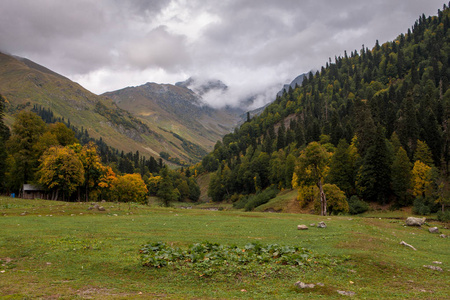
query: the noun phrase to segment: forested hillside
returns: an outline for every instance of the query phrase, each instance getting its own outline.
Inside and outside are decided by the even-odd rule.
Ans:
[[[422,15],[406,33],[400,35],[393,41],[380,44],[377,40],[371,49],[363,45],[359,51],[355,50],[329,60],[320,70],[307,76],[301,85],[284,93],[259,116],[252,119],[217,143],[214,150],[203,159],[201,167],[206,171],[215,172],[208,191],[214,201],[231,199],[241,206],[250,198],[241,195],[256,193],[271,186],[278,189],[299,188],[299,199],[305,204],[315,198],[319,189],[330,195],[337,192],[338,197],[330,196],[328,206],[332,210],[332,202],[343,204],[333,212],[349,210],[342,200],[342,195],[360,203],[360,199],[382,203],[392,203],[398,206],[411,204],[416,199],[415,208],[436,209],[436,202],[443,204],[448,198],[449,143],[450,135],[448,128],[450,114],[449,65],[450,56],[449,33],[449,7],[445,5],[436,16],[428,17]],[[316,161],[306,157],[306,152],[316,156]]]

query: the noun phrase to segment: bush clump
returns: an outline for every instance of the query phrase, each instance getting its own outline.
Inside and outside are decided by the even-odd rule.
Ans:
[[[240,209],[244,208],[246,212],[247,211],[250,211],[259,206],[264,204],[268,202],[272,199],[275,198],[279,191],[276,187],[271,187],[259,192],[254,195],[250,195],[244,196],[240,198],[235,202],[233,204],[234,208]]]
[[[428,205],[423,197],[420,196],[414,199],[413,205],[412,212],[417,215],[429,215],[431,212],[429,205]]]
[[[444,222],[450,222],[450,211],[448,210],[443,212],[441,211],[440,210],[437,214],[437,217],[439,221]]]
[[[360,199],[357,195],[354,195],[350,197],[348,201],[349,207],[349,213],[353,215],[358,214],[364,213],[364,212],[368,211],[369,207],[368,203]]]

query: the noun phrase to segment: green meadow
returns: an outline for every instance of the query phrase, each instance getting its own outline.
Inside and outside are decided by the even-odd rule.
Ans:
[[[405,227],[403,214],[396,218],[394,213],[373,213],[367,217],[339,216],[322,217],[317,215],[249,212],[228,210],[216,211],[197,209],[166,208],[133,204],[100,203],[107,211],[89,210],[91,203],[72,203],[53,201],[0,198],[0,299],[258,299],[406,299],[447,299],[450,294],[450,238],[440,238],[441,234],[450,235],[449,225],[430,220],[422,227]],[[266,245],[275,244],[309,249],[313,255],[306,265],[284,265],[271,262],[258,264],[252,263],[239,265],[236,269],[207,276],[187,264],[183,266],[171,265],[155,268],[143,266],[140,259],[140,249],[147,243],[163,242],[171,247],[186,249],[189,245],[205,241],[242,248],[251,243]],[[298,281],[324,285],[300,290],[293,285]],[[324,221],[328,226],[323,229],[308,225]],[[430,226],[438,226],[440,233],[432,234],[427,231]],[[340,295],[337,290],[355,292],[354,296]],[[299,223],[309,226],[309,230],[296,230]],[[428,269],[424,265],[439,266],[443,271]],[[401,240],[411,245],[418,250],[399,244]]]

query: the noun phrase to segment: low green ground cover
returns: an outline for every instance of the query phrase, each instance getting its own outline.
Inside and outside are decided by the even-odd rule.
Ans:
[[[428,226],[437,226],[442,234],[450,235],[450,230],[444,228],[445,224],[430,220],[423,228],[404,227],[404,219],[392,219],[394,212],[389,212],[389,218],[384,218],[382,213],[366,218],[347,216],[322,217],[314,215],[284,214],[153,207],[134,205],[118,205],[114,203],[101,203],[107,211],[87,210],[91,203],[69,203],[53,201],[0,198],[0,298],[7,299],[81,299],[85,298],[106,299],[162,298],[173,299],[228,299],[233,298],[262,299],[343,298],[336,290],[353,291],[357,299],[446,299],[450,293],[450,251],[450,240],[428,232]],[[208,265],[204,248],[222,248],[215,255],[222,255],[223,250],[248,251],[253,245],[262,249],[272,248],[274,244],[291,249],[303,249],[298,255],[309,255],[296,263],[276,263],[278,255],[268,255],[265,262],[257,261],[220,263]],[[142,249],[157,244],[163,249],[187,253],[196,244],[201,254],[197,261],[200,265],[189,265],[187,259],[158,268],[145,263]],[[325,284],[311,289],[299,290],[294,287],[296,281]],[[309,224],[324,221],[328,226],[322,230]],[[442,272],[423,267],[425,264],[442,267]],[[308,224],[308,230],[297,230],[297,224]],[[401,245],[401,240],[413,245],[417,250]],[[433,260],[443,263],[434,265]]]

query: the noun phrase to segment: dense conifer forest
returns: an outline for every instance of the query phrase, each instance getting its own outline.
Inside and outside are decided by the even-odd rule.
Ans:
[[[450,23],[448,5],[435,16],[427,17],[423,14],[405,34],[401,34],[393,41],[380,44],[378,40],[371,49],[363,45],[361,49],[332,58],[316,73],[310,72],[301,85],[289,90],[279,97],[259,116],[253,118],[217,143],[213,152],[204,157],[200,169],[214,173],[209,188],[209,194],[214,201],[231,200],[241,204],[251,198],[242,195],[258,193],[269,187],[280,189],[300,188],[299,199],[308,202],[308,190],[315,189],[317,184],[311,182],[313,170],[310,165],[305,165],[300,158],[310,144],[314,142],[326,152],[323,158],[325,162],[321,181],[344,193],[350,203],[375,202],[382,204],[390,203],[399,206],[415,204],[416,209],[435,210],[448,199],[448,184],[450,133],[448,129],[450,113],[449,67],[450,59],[449,29]],[[340,210],[348,211],[345,205]]]

